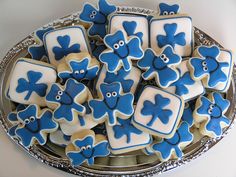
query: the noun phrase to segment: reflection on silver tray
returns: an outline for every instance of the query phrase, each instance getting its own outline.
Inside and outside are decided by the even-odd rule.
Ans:
[[[184,150],[185,154],[183,158],[178,160],[170,160],[161,164],[157,159],[156,156],[145,156],[139,151],[127,154],[116,156],[110,156],[106,158],[97,158],[94,166],[90,167],[85,165],[75,168],[72,167],[63,152],[63,149],[48,142],[45,146],[40,146],[36,145],[28,149],[24,147],[17,139],[13,139],[18,145],[35,158],[46,164],[70,173],[82,176],[108,176],[112,175],[117,176],[125,175],[129,176],[134,175],[145,176],[162,173],[168,171],[184,164],[198,157],[220,141],[228,132],[228,131],[233,125],[235,121],[235,87],[234,80],[236,77],[236,70],[234,69],[233,77],[230,88],[226,95],[227,99],[231,101],[231,106],[227,113],[228,116],[231,120],[231,124],[224,131],[223,135],[219,138],[215,139],[204,137],[197,139]],[[11,110],[11,103],[5,98],[4,93],[7,77],[9,74],[13,63],[17,58],[28,55],[27,50],[28,46],[35,42],[31,34],[29,36],[14,46],[7,54],[0,63],[0,81],[1,85],[0,90],[0,121],[6,133],[11,125],[8,121],[6,117]],[[57,20],[44,26],[46,27],[50,26],[59,27],[78,24],[79,20],[79,13],[76,13]],[[215,44],[221,47],[221,45],[199,29],[195,27],[194,29],[195,41],[196,45],[208,45]],[[149,15],[154,13],[154,11],[146,9],[129,7],[118,7],[118,12],[145,15]]]

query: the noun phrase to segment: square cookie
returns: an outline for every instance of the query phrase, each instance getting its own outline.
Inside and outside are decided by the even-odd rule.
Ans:
[[[186,57],[191,56],[194,46],[194,41],[193,32],[192,21],[191,17],[181,15],[183,16],[166,16],[155,18],[152,19],[150,23],[150,44],[151,48],[157,52],[160,52],[161,48],[165,46],[166,45],[171,45],[174,49],[176,53],[177,54],[183,57]]]
[[[6,94],[8,98],[15,102],[23,104],[36,104],[40,106],[46,106],[45,95],[46,95],[46,91],[48,87],[48,84],[56,82],[57,76],[56,70],[52,65],[42,62],[30,59],[23,58],[19,58],[15,63],[8,81],[7,92]]]
[[[187,66],[188,60],[183,60],[180,65],[177,66],[177,69],[180,75],[180,77],[177,81],[170,85],[171,86],[167,88],[166,91],[176,94],[182,97],[184,100],[186,102],[195,98],[200,95],[204,94],[205,92],[205,90],[203,85],[201,81],[196,81],[191,78],[191,75],[189,70]]]
[[[150,87],[150,86],[145,88],[140,97],[137,104],[132,122],[136,127],[155,136],[158,136],[164,138],[171,138],[174,134],[180,120],[182,116],[184,108],[184,102],[182,98],[174,94],[159,89],[155,87]]]
[[[118,154],[125,153],[133,151],[144,148],[149,145],[152,141],[152,139],[150,135],[138,129],[132,125],[131,120],[131,118],[127,119],[122,119],[118,118],[117,120],[117,124],[113,126],[109,126],[106,122],[106,126],[107,134],[112,153],[114,154]]]
[[[136,36],[140,39],[142,44],[142,48],[144,49],[148,48],[149,42],[149,30],[148,19],[144,16],[138,15],[120,14],[115,14],[110,17],[109,32],[109,33],[113,33],[119,30],[121,30],[125,31],[128,37],[135,36]]]
[[[43,39],[45,48],[48,55],[49,61],[53,65],[57,66],[64,57],[71,53],[90,52],[89,44],[84,27],[82,26],[69,26],[71,27],[66,27],[50,31],[45,34]]]

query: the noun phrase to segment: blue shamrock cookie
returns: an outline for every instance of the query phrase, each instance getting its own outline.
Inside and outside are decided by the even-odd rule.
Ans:
[[[99,59],[99,55],[106,49],[106,47],[104,43],[100,41],[95,39],[91,39],[90,42],[90,47],[92,51],[93,56],[97,59]]]
[[[203,79],[203,82],[207,87],[212,88],[216,86],[216,85],[220,83],[225,82],[229,79],[222,69],[225,68],[229,68],[230,66],[228,62],[222,62],[218,60],[219,56],[221,52],[219,48],[214,45],[209,47],[207,46],[201,46],[196,49],[195,54],[193,58],[190,58],[189,62],[190,70],[192,78],[196,80],[200,80]]]
[[[183,122],[176,131],[173,137],[168,139],[163,139],[161,142],[155,143],[152,145],[152,150],[157,154],[161,161],[166,161],[170,159],[172,154],[174,157],[175,158],[181,158],[183,155],[182,149],[186,147],[188,145],[193,141],[193,136],[190,131],[189,129],[189,125],[185,122]]]
[[[223,131],[222,131],[224,127],[228,126],[230,123],[230,119],[226,117],[225,113],[226,113],[230,105],[229,101],[223,98],[221,94],[216,92],[212,92],[214,93],[210,93],[208,97],[202,96],[198,98],[194,112],[193,116],[195,121],[200,124],[200,128],[199,129],[202,134],[213,138],[221,136]]]
[[[87,80],[93,80],[97,75],[99,71],[100,65],[98,61],[94,58],[91,57],[89,53],[83,52],[76,54],[74,53],[70,54],[65,58],[64,62],[62,62],[57,66],[58,76],[64,81],[65,81],[70,78],[72,78],[78,81]]]
[[[84,130],[77,133],[73,134],[71,138],[71,143],[66,148],[66,154],[69,159],[71,162],[72,166],[78,166],[85,162],[89,165],[93,165],[94,163],[94,159],[97,157],[103,157],[107,156],[111,153],[110,152],[108,148],[109,145],[107,139],[102,135],[95,135],[94,131],[90,130]]]
[[[108,23],[108,19],[107,19],[110,14],[116,11],[116,7],[113,5],[111,5],[104,0],[99,0],[98,3],[98,9],[96,8],[92,5],[88,3],[84,5],[83,9],[80,15],[80,20],[87,22],[92,24],[88,31],[89,36],[98,36],[103,39],[105,36],[107,32],[106,30],[106,26]]]
[[[169,5],[165,3],[160,3],[159,6],[159,15],[174,15],[179,13],[179,10],[180,8],[178,4],[170,5]]]
[[[143,36],[143,32],[139,32],[135,33],[135,31],[137,27],[137,22],[133,21],[124,21],[122,25],[126,32],[129,37],[134,36],[136,36],[140,39],[141,43],[142,46],[143,42],[143,38],[142,40]]]
[[[89,105],[92,110],[93,116],[94,116],[94,120],[100,123],[101,123],[107,120],[109,125],[111,126],[116,124],[118,113],[119,117],[124,119],[128,118],[132,115],[134,110],[133,107],[133,102],[134,98],[132,94],[130,93],[125,94],[121,94],[121,84],[116,82],[115,83],[109,84],[104,83],[100,85],[100,89],[99,93],[100,95],[100,99],[97,99],[89,101]]]
[[[46,143],[47,139],[47,134],[57,131],[58,125],[53,119],[53,114],[51,110],[47,109],[40,110],[39,106],[35,105],[29,105],[28,107],[21,111],[17,112],[17,117],[18,121],[19,121],[15,130],[15,133],[17,137],[19,137],[22,143],[25,147],[29,147],[36,143],[36,142],[40,144],[40,145],[44,145]]]
[[[47,62],[48,60],[48,58],[47,53],[44,46],[43,42],[43,38],[44,34],[48,32],[53,30],[55,28],[51,27],[47,27],[49,28],[41,28],[35,31],[33,35],[34,35],[35,41],[37,43],[28,47],[28,51],[32,58],[32,59],[39,60],[44,60],[44,58]]]
[[[113,34],[110,34],[105,37],[104,40],[105,45],[109,48],[100,55],[100,61],[105,64],[108,71],[109,72],[115,72],[123,66],[124,70],[126,71],[130,71],[132,66],[132,64],[131,60],[138,60],[142,58],[143,56],[143,51],[141,47],[141,43],[138,37],[133,37],[128,40],[127,40],[122,31],[118,31]]]
[[[174,52],[172,47],[168,45],[163,48],[161,53],[158,55],[151,49],[150,48],[145,51],[144,57],[140,60],[138,62],[138,67],[145,71],[142,75],[142,76],[145,80],[149,80],[155,78],[156,84],[161,87],[163,88],[167,88],[171,84],[179,79],[179,74],[175,67],[177,65],[181,63],[182,58]]]
[[[87,88],[84,84],[80,83],[73,79],[68,79],[65,84],[66,85],[62,86],[56,83],[52,84],[47,93],[46,98],[47,105],[54,110],[53,115],[55,119],[56,120],[62,122],[67,122],[69,123],[74,122],[78,115],[84,116],[86,109],[82,104],[87,100],[88,96],[88,92]]]

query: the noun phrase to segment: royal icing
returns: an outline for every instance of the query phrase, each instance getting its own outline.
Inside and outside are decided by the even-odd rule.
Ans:
[[[96,8],[92,5],[88,3],[85,4],[81,13],[80,14],[80,20],[87,22],[92,24],[88,31],[89,36],[97,36],[103,39],[107,33],[106,28],[106,27],[108,23],[108,19],[107,19],[110,14],[116,11],[116,7],[115,6],[108,3],[107,2],[106,0],[99,0],[98,3],[98,8]]]
[[[115,72],[123,66],[124,70],[126,71],[130,71],[132,66],[132,64],[131,60],[138,60],[142,58],[143,56],[143,51],[141,47],[141,43],[138,37],[134,37],[134,36],[128,39],[125,36],[123,31],[119,30],[112,34],[108,34],[104,39],[104,43],[109,48],[102,53],[101,52],[100,58],[99,56],[101,62],[104,63],[108,72]]]
[[[30,59],[23,58],[19,58],[15,63],[8,81],[7,86],[6,94],[8,98],[15,102],[23,104],[37,104],[40,106],[46,106],[45,98],[47,87],[48,89],[48,84],[55,82],[57,78],[57,74],[55,68],[51,65],[43,62]]]
[[[191,132],[189,130],[189,125],[185,122],[183,122],[176,131],[173,137],[168,139],[164,139],[160,142],[156,143],[155,142],[152,146],[153,151],[157,154],[161,161],[166,161],[170,159],[172,154],[174,157],[175,158],[181,158],[183,155],[182,149],[192,142],[193,140],[193,136]]]
[[[158,7],[159,8],[158,12],[159,10],[159,15],[163,16],[170,15],[174,15],[179,13],[179,10],[180,8],[178,4],[170,5],[169,5],[165,3],[160,3]]]
[[[180,63],[182,59],[179,55],[175,54],[172,47],[168,45],[163,48],[160,54],[157,55],[153,50],[149,48],[145,52],[144,57],[140,60],[138,62],[138,67],[145,71],[142,75],[142,76],[145,80],[149,80],[155,78],[156,84],[161,87],[163,88],[167,88],[171,84],[179,79],[179,72],[175,69],[176,65],[180,64]]]
[[[153,135],[165,138],[172,137],[177,127],[182,115],[184,107],[184,101],[178,96],[159,89],[151,86],[147,86],[142,93],[138,101],[137,106],[135,110],[133,121],[132,121],[135,126],[140,129],[148,132]]]
[[[130,117],[133,113],[134,112],[133,105],[134,96],[130,93],[124,94],[121,93],[122,88],[120,83],[116,82],[115,83],[109,84],[103,83],[101,84],[99,90],[100,88],[99,94],[100,92],[100,99],[97,99],[89,101],[89,105],[92,110],[93,116],[95,121],[101,123],[107,120],[109,126],[112,126],[116,124],[116,120],[119,114],[120,119],[121,118],[126,119]]]
[[[94,163],[94,159],[97,157],[104,157],[109,155],[110,153],[108,147],[108,142],[106,138],[102,135],[95,135],[95,133],[91,130],[84,130],[72,135],[71,139],[72,143],[69,144],[66,148],[66,154],[67,156],[70,160],[72,165],[74,166],[78,166],[85,162],[89,165],[93,165]]]

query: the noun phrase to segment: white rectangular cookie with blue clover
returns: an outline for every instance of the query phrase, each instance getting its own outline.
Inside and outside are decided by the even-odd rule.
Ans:
[[[109,33],[113,33],[119,30],[122,30],[126,32],[126,34],[128,37],[135,36],[139,38],[141,42],[142,46],[143,50],[144,49],[148,48],[149,42],[149,34],[148,19],[144,16],[139,15],[123,14],[114,14],[109,17]]]
[[[175,15],[171,16],[162,16],[155,18],[153,18],[150,22],[150,46],[154,51],[159,52],[160,52],[163,47],[167,45],[171,45],[176,53],[177,54],[183,57],[186,57],[191,56],[192,53],[194,48],[194,43],[193,30],[192,21],[191,17],[183,15]]]
[[[11,100],[18,103],[25,104],[36,104],[40,106],[46,106],[46,103],[45,98],[47,89],[49,84],[56,82],[57,77],[57,73],[55,68],[51,65],[47,63],[30,59],[24,58],[19,58],[15,63],[12,69],[7,85],[6,96]]]
[[[136,127],[155,136],[158,136],[162,138],[171,138],[174,134],[177,127],[182,116],[184,108],[184,100],[180,97],[174,94],[168,92],[164,90],[161,90],[155,87],[147,86],[143,91],[139,99],[137,104],[132,122]]]
[[[200,81],[196,81],[192,79],[190,72],[187,66],[188,62],[188,58],[187,60],[182,61],[180,65],[177,66],[177,69],[180,75],[180,78],[175,82],[170,85],[166,90],[167,91],[178,95],[182,97],[184,100],[186,102],[195,98],[200,95],[204,94],[205,92],[205,90],[202,82]]]
[[[90,52],[89,42],[87,37],[86,32],[83,26],[77,25],[79,26],[73,26],[65,27],[58,29],[52,30],[44,34],[43,42],[47,53],[48,54],[49,62],[55,66],[57,66],[60,62],[62,60],[69,54],[71,53]]]

